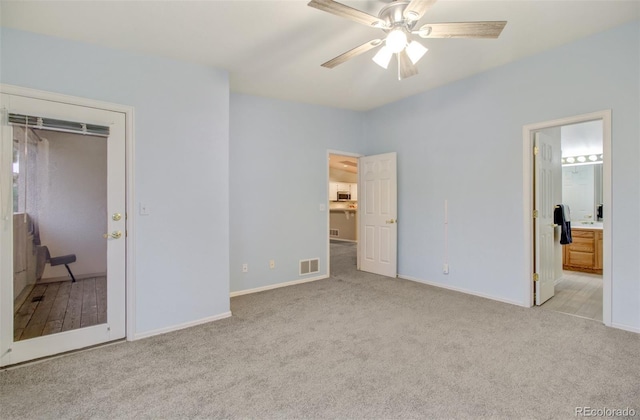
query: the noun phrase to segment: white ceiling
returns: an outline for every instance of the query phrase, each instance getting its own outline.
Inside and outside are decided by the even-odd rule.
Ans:
[[[329,157],[329,168],[335,169],[357,174],[358,170],[358,158],[354,157],[340,155],[330,154]]]
[[[295,101],[359,110],[367,110],[471,75],[624,23],[640,17],[640,1],[525,0],[485,1],[439,0],[419,23],[485,20],[507,20],[508,24],[498,40],[470,39],[437,39],[423,40],[430,52],[417,64],[421,74],[399,82],[393,69],[383,70],[371,61],[373,50],[331,70],[320,67],[321,63],[367,41],[385,35],[381,31],[308,7],[307,0],[157,1],[0,1],[1,21],[4,26],[121,49],[200,63],[229,71],[232,91]],[[344,3],[375,15],[388,1],[349,1]]]

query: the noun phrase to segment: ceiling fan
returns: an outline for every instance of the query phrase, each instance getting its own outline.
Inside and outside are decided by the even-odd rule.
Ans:
[[[503,21],[486,21],[451,23],[432,23],[423,25],[417,30],[413,29],[425,13],[438,0],[396,0],[383,7],[376,17],[362,11],[337,2],[333,0],[311,0],[307,5],[318,9],[365,25],[383,30],[387,34],[385,38],[374,39],[352,49],[322,64],[322,66],[330,69],[372,49],[382,46],[372,60],[387,70],[393,54],[397,55],[398,65],[398,79],[401,80],[418,74],[416,64],[428,50],[420,42],[411,39],[413,34],[423,38],[498,38],[507,22]]]

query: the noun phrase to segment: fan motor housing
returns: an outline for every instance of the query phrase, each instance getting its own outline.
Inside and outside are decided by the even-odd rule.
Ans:
[[[395,1],[387,5],[380,10],[378,17],[387,23],[389,29],[382,29],[387,33],[399,27],[404,28],[408,31],[411,31],[417,22],[407,20],[402,14],[410,2],[405,0],[398,0],[400,1]]]

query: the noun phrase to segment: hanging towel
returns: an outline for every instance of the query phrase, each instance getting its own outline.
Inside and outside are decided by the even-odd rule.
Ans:
[[[571,229],[570,214],[570,208],[566,205],[560,204],[555,206],[554,213],[554,223],[560,225],[561,229],[561,233],[560,244],[565,245],[572,243]]]

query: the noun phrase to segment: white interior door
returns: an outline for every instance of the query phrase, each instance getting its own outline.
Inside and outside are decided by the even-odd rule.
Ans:
[[[359,198],[360,227],[359,254],[360,270],[395,278],[397,274],[397,174],[396,152],[359,158],[359,175],[360,179]]]
[[[0,229],[1,233],[0,248],[0,365],[4,366],[110,341],[125,337],[125,311],[126,233],[125,200],[126,196],[125,153],[125,114],[99,109],[15,95],[2,94],[0,103],[2,112],[0,159],[0,190],[1,210]],[[14,339],[14,303],[17,293],[14,289],[14,215],[13,198],[15,162],[14,131],[19,129],[28,132],[25,128],[8,124],[7,113],[28,115],[109,127],[109,136],[101,138],[104,143],[104,181],[107,185],[102,188],[105,205],[98,209],[90,205],[77,210],[78,203],[70,199],[69,208],[83,212],[99,212],[102,216],[100,225],[107,228],[104,232],[91,232],[93,241],[100,243],[106,254],[104,265],[106,271],[101,281],[107,289],[100,295],[107,301],[101,303],[107,312],[97,316],[95,325],[87,326],[83,323],[66,330],[62,330],[28,339]],[[52,223],[51,230],[65,231],[67,227],[74,225],[74,218],[68,217],[59,223]],[[84,279],[73,282],[67,276],[65,287],[70,288],[80,284]],[[41,181],[51,184],[52,180],[43,175]],[[81,266],[79,259],[76,265],[70,264],[71,270]],[[64,268],[47,265],[47,270]],[[35,282],[50,284],[56,281],[45,282],[41,279]],[[96,169],[88,167],[88,174]],[[109,234],[106,239],[100,233]],[[47,147],[45,155],[51,151]],[[62,168],[52,168],[60,172]],[[83,250],[73,250],[79,254]],[[77,161],[84,161],[81,156]]]
[[[535,282],[536,292],[536,305],[541,305],[555,294],[554,248],[554,220],[553,215],[555,204],[553,200],[554,195],[553,168],[554,153],[559,151],[554,150],[552,142],[545,138],[545,134],[536,131],[534,135],[534,193],[535,209],[538,215],[534,219],[535,239],[535,270],[539,280]]]

